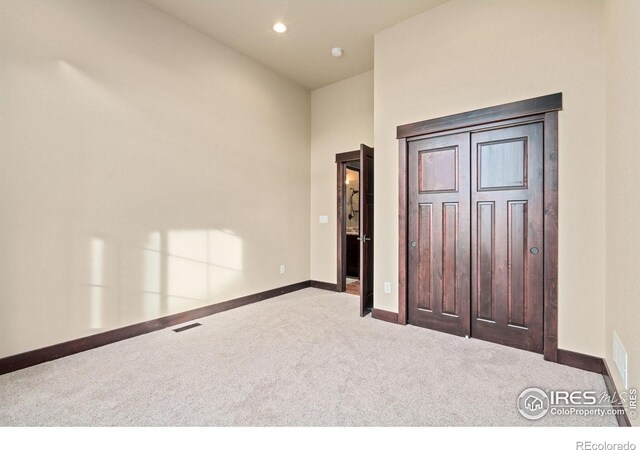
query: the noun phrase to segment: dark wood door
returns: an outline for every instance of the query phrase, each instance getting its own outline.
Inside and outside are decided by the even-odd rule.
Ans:
[[[469,170],[470,166],[469,133],[462,133],[413,141],[408,144],[408,207],[410,212],[408,222],[408,323],[458,335],[470,335],[470,188]]]
[[[475,133],[471,134],[471,176],[472,270],[473,278],[471,290],[472,337],[542,353],[543,344],[543,125],[538,123]]]
[[[360,293],[360,312],[361,316],[366,315],[373,307],[373,254],[374,218],[374,149],[363,144],[360,146],[360,160],[361,164],[360,175],[360,282],[361,286]]]

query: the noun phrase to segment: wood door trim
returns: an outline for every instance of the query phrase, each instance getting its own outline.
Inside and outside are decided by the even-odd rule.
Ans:
[[[544,296],[543,300],[544,312],[543,334],[544,338],[544,356],[547,361],[558,361],[557,313],[558,309],[558,112],[554,111],[545,114],[544,125],[544,186],[543,190],[544,214],[543,221],[544,251]]]
[[[346,162],[357,161],[360,159],[360,153],[359,149],[354,151],[346,152],[336,154],[336,157],[335,162],[338,163]]]
[[[544,131],[544,255],[544,315],[543,322],[544,358],[549,361],[558,362],[557,315],[558,255],[558,111],[562,109],[562,93],[550,95],[419,122],[398,127],[397,132],[399,143],[399,206],[398,210],[399,222],[398,324],[407,324],[407,282],[408,208],[408,171],[407,138],[420,136],[428,137],[432,134],[462,129],[470,127],[489,128],[531,122],[532,116],[543,123]]]
[[[346,190],[344,185],[344,181],[346,173],[345,162],[338,162],[337,165],[337,236],[337,269],[336,290],[343,293],[346,289],[346,235],[345,212],[345,200]]]
[[[346,228],[345,219],[346,213],[345,209],[346,191],[344,181],[346,174],[346,163],[360,160],[360,150],[345,152],[336,154],[335,159],[337,170],[337,251],[337,269],[336,292],[346,292]]]
[[[398,314],[393,312],[372,308],[372,318],[384,321],[395,324],[399,323],[398,322]]]
[[[468,126],[473,126],[549,112],[562,110],[562,93],[548,95],[500,105],[427,120],[404,125],[397,127],[397,138],[399,139],[462,128]]]
[[[407,272],[408,250],[408,213],[407,209],[408,199],[408,168],[407,139],[400,139],[399,144],[399,209],[398,213],[399,221],[399,268],[398,291],[399,298],[398,311],[398,323],[402,325],[407,325],[407,303],[408,299],[407,292]]]
[[[437,137],[451,134],[468,133],[472,133],[482,131],[489,131],[504,128],[542,122],[545,116],[543,113],[534,115],[512,119],[503,120],[491,123],[476,125],[466,126],[452,130],[429,133],[428,138]],[[424,139],[424,135],[415,136],[406,138],[407,142]]]

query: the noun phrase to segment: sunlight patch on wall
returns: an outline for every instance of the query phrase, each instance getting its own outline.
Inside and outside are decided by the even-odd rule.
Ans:
[[[170,312],[198,307],[216,300],[240,278],[243,268],[242,254],[243,250],[242,240],[229,230],[183,229],[164,232],[155,231],[148,234],[143,252],[144,276],[143,284],[145,317],[156,317],[162,312]],[[166,302],[166,310],[161,310],[163,298]],[[166,251],[163,251],[163,242],[166,243]]]
[[[142,307],[145,320],[146,319],[157,317],[161,314],[162,310],[161,305],[161,255],[160,251],[143,249],[144,276],[143,283],[143,303]]]
[[[172,230],[167,233],[168,253],[171,256],[180,257],[206,263],[207,261],[208,237],[207,230]]]
[[[240,238],[227,231],[211,230],[208,233],[208,261],[210,265],[214,265],[226,269],[238,271],[242,271],[242,242]]]
[[[206,262],[195,261],[169,255],[167,269],[168,270],[167,281],[167,294],[171,296],[202,300],[208,299],[208,283],[207,266]]]

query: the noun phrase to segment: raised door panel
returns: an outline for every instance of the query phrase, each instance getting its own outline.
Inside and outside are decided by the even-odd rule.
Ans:
[[[457,294],[457,276],[458,264],[463,262],[458,260],[458,255],[459,251],[458,244],[458,234],[459,222],[458,217],[459,203],[443,203],[442,208],[442,261],[441,265],[442,269],[442,292],[441,296],[442,300],[441,309],[442,313],[449,314],[454,316],[459,315],[459,308]]]
[[[527,292],[525,282],[527,275],[527,229],[526,224],[528,223],[527,210],[528,203],[524,201],[512,201],[507,203],[507,239],[508,251],[507,256],[508,262],[507,285],[508,289],[507,296],[508,311],[507,324],[525,328],[528,326],[526,315],[526,306]]]
[[[417,238],[418,262],[417,272],[419,289],[416,291],[418,309],[427,310],[432,310],[432,275],[432,263],[434,256],[432,252],[433,204],[428,203],[419,205],[418,230]]]
[[[526,181],[527,160],[526,155],[526,139],[514,139],[501,142],[492,142],[479,144],[478,150],[478,190],[489,190],[520,189],[525,187]]]
[[[419,185],[420,191],[424,193],[446,191],[453,192],[457,191],[458,185],[458,147],[449,147],[430,150],[424,150],[419,152],[418,157],[419,161],[418,166]]]
[[[476,206],[477,216],[476,226],[477,234],[477,241],[474,254],[476,261],[476,273],[477,315],[479,319],[491,321],[495,319],[494,310],[494,288],[493,284],[495,280],[494,274],[495,248],[496,239],[495,234],[495,202],[479,202]]]

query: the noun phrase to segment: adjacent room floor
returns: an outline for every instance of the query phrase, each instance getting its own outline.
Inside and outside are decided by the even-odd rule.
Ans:
[[[411,326],[403,327],[358,315],[358,297],[314,289],[304,290],[201,319],[202,326],[179,333],[166,329],[0,377],[0,425],[161,426],[200,425],[377,426],[538,425],[615,426],[615,417],[549,416],[534,422],[522,418],[516,409],[516,398],[527,387],[605,391],[602,376],[545,361],[539,355],[473,339],[468,340]]]
[[[353,279],[347,278],[346,289],[346,293],[354,295],[360,295],[360,281],[357,279]]]

